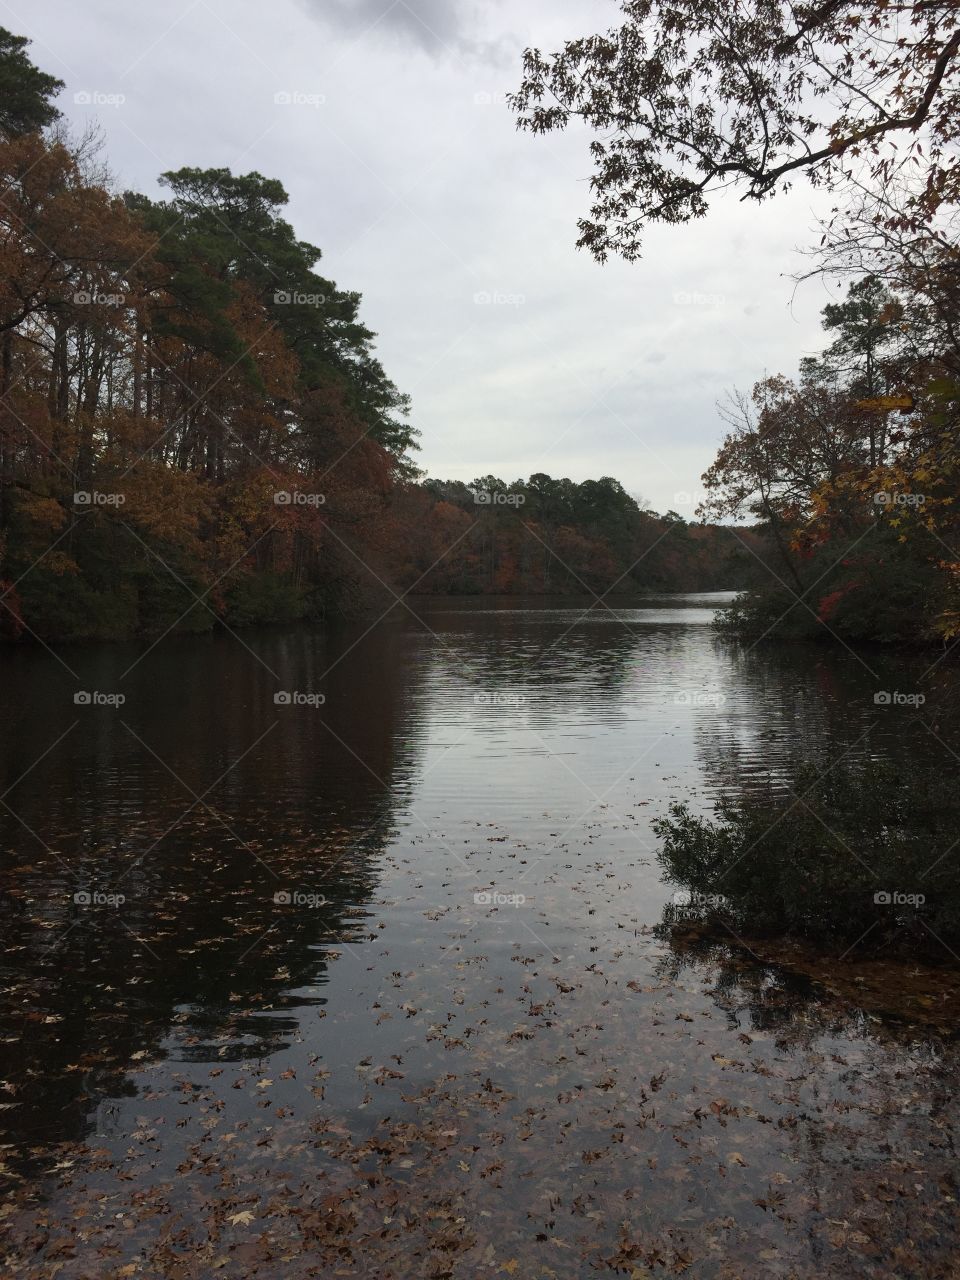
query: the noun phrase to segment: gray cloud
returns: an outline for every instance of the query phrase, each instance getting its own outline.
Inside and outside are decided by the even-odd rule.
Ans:
[[[487,41],[478,37],[478,17],[475,6],[462,0],[300,0],[308,12],[319,21],[350,38],[389,38],[418,48],[435,58],[451,54],[475,58],[496,58],[502,46],[501,41]]]

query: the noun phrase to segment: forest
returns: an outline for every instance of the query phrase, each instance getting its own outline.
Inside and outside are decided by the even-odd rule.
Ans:
[[[282,214],[288,197],[281,183],[260,174],[186,168],[161,175],[164,200],[114,191],[94,137],[70,142],[49,99],[61,85],[31,64],[22,38],[3,33],[0,45],[6,102],[0,165],[5,190],[0,322],[0,636],[42,642],[121,638],[356,613],[404,592],[592,593],[740,586],[752,580],[760,538],[644,510],[613,479],[572,483],[541,474],[509,485],[488,476],[472,485],[422,479],[412,459],[417,446],[408,401],[384,372],[360,314],[360,297],[319,274],[320,249],[300,239]]]
[[[763,530],[689,521],[672,510],[662,515],[643,507],[610,476],[578,483],[539,473],[509,484],[493,476],[478,477],[470,484],[432,479],[407,487],[402,498],[407,541],[416,560],[403,568],[402,580],[418,582],[417,591],[456,594],[508,594],[614,596],[649,591],[702,591],[739,589],[762,584],[772,552]]]

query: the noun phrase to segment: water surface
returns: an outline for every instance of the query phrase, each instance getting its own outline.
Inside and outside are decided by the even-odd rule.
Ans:
[[[719,639],[709,625],[724,595],[647,598],[632,607],[520,600],[409,600],[375,625],[246,632],[131,646],[0,652],[3,1011],[2,1144],[11,1195],[4,1217],[10,1276],[584,1276],[595,1270],[642,1276],[944,1276],[956,1274],[956,1051],[951,1028],[884,1016],[730,948],[682,949],[657,930],[675,888],[663,880],[649,823],[677,799],[706,810],[721,792],[777,783],[803,757],[918,756],[942,771],[957,768],[943,719],[953,675],[937,655],[896,656],[811,647],[745,647]],[[922,706],[877,703],[877,693],[924,689]]]

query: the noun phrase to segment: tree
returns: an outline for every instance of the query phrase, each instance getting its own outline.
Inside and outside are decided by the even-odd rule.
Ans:
[[[824,328],[837,336],[821,356],[803,361],[799,382],[776,376],[757,383],[750,398],[736,394],[724,414],[731,428],[704,480],[709,495],[703,510],[728,518],[749,511],[760,517],[779,551],[784,574],[737,602],[726,621],[733,630],[753,635],[838,636],[846,641],[913,643],[955,639],[960,633],[960,519],[956,504],[960,466],[960,384],[949,375],[938,340],[946,335],[937,316],[928,324],[929,296],[948,285],[924,284],[928,297],[891,295],[881,282],[871,276],[854,283],[844,301],[824,308]],[[894,414],[886,393],[894,382],[909,388],[904,414]]]
[[[818,360],[809,359],[801,362],[801,368],[810,378],[829,376],[841,383],[852,396],[871,401],[888,394],[905,375],[907,366],[902,354],[903,336],[901,329],[905,309],[900,302],[876,276],[867,276],[852,283],[844,302],[829,304],[823,309],[823,328],[838,335]],[[868,412],[865,416],[869,439],[869,464],[874,467],[883,461],[887,440],[887,417],[886,413]]]
[[[740,517],[747,512],[763,521],[770,532],[783,567],[800,593],[804,588],[796,555],[791,549],[796,530],[814,514],[814,490],[831,483],[865,461],[866,414],[858,413],[847,390],[809,375],[798,384],[782,377],[767,378],[754,386],[750,397],[735,393],[720,411],[730,427],[714,462],[702,478],[708,497],[699,511],[719,518]],[[841,506],[834,512],[846,533],[851,530],[850,514]]]
[[[837,335],[821,357],[823,364],[832,368],[847,380],[852,390],[860,392],[866,398],[876,397],[889,390],[896,375],[896,353],[900,335],[898,323],[903,319],[903,306],[876,276],[868,276],[851,283],[844,302],[827,304],[823,310],[823,329]]]
[[[939,375],[960,378],[960,273],[957,266],[960,237],[960,206],[944,207],[935,221],[919,222],[910,206],[909,184],[902,172],[888,183],[880,200],[872,192],[860,190],[845,210],[841,223],[833,219],[824,224],[821,244],[808,254],[815,265],[798,278],[824,274],[861,280],[869,276],[879,281],[887,292],[895,296],[903,314],[898,329],[904,351],[915,365],[937,366]]]
[[[41,130],[58,119],[61,113],[50,101],[64,86],[62,81],[42,71],[32,63],[25,53],[29,40],[0,27],[0,134],[8,138]]]
[[[408,473],[413,469],[404,455],[415,446],[417,432],[406,420],[410,401],[391,383],[373,352],[374,334],[359,321],[360,293],[343,291],[314,270],[322,250],[299,238],[280,212],[289,200],[283,185],[256,172],[236,176],[227,169],[186,168],[162,174],[160,182],[172,192],[169,201],[153,202],[138,194],[128,194],[128,202],[158,235],[158,259],[171,271],[170,290],[178,306],[166,315],[158,310],[157,323],[191,343],[201,342],[222,359],[239,362],[254,379],[257,375],[248,341],[228,322],[227,303],[236,285],[242,282],[254,295],[255,304],[263,310],[263,326],[277,329],[297,360],[299,389],[304,393],[335,381],[344,388],[351,408],[364,420],[370,436],[395,456],[399,470]]]
[[[525,51],[522,87],[509,99],[521,128],[539,134],[562,129],[577,117],[593,130],[590,150],[594,163],[592,216],[579,221],[579,243],[601,261],[614,252],[629,260],[639,257],[643,228],[648,222],[685,222],[705,215],[710,193],[729,185],[757,201],[785,188],[796,174],[806,173],[813,181],[833,186],[864,170],[881,187],[908,155],[918,163],[922,180],[911,196],[912,215],[927,219],[960,196],[960,34],[955,5],[924,0],[808,0],[799,4],[784,0],[623,0],[624,24],[607,32],[567,42],[559,53],[546,58],[537,48]]]
[[[117,198],[85,181],[72,155],[59,143],[48,144],[38,133],[0,142],[0,177],[5,193],[0,209],[0,533],[9,521],[15,491],[30,495],[40,478],[60,469],[54,464],[75,446],[71,482],[89,467],[90,421],[108,389],[111,368],[137,306],[128,268],[150,251],[151,241]]]

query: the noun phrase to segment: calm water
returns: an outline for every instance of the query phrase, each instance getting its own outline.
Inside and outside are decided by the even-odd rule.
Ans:
[[[706,809],[722,790],[764,785],[807,756],[922,754],[936,769],[956,770],[940,720],[950,678],[936,654],[905,658],[803,647],[747,650],[716,638],[709,625],[721,596],[687,594],[609,610],[513,601],[412,601],[376,626],[253,632],[130,647],[0,652],[3,1017],[2,1155],[9,1182],[5,1276],[583,1276],[596,1270],[644,1276],[960,1275],[955,1201],[956,1049],[948,1028],[924,1029],[830,996],[736,952],[683,953],[654,932],[674,887],[662,881],[649,822],[679,798]],[[923,691],[924,706],[876,705],[877,691]],[[124,696],[122,705],[74,702],[77,692]]]

